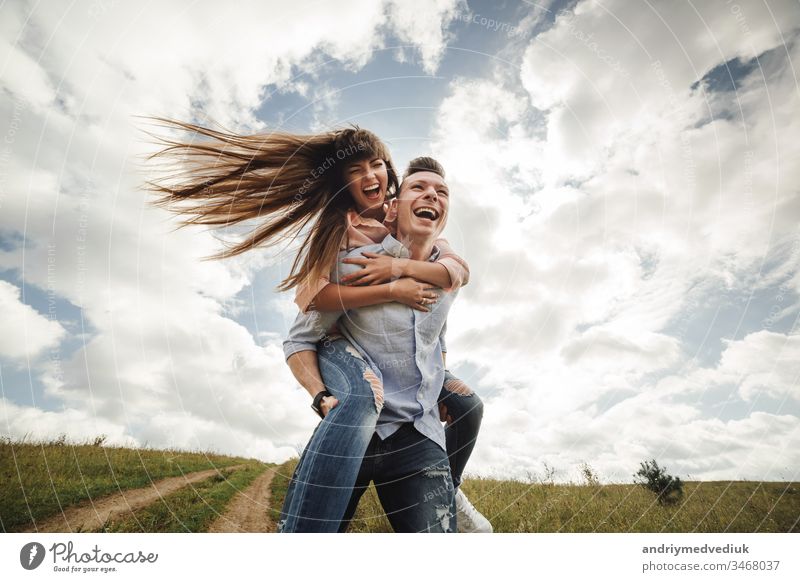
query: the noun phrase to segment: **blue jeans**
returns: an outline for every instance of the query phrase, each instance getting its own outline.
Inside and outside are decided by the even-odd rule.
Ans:
[[[365,453],[373,436],[382,404],[382,389],[375,384],[376,377],[371,369],[344,338],[319,344],[317,353],[320,370],[326,388],[339,400],[339,404],[318,424],[301,457],[290,483],[281,513],[278,530],[282,532],[337,532],[347,509]],[[480,427],[484,406],[478,397],[447,372],[440,399],[445,405],[452,420],[445,429],[452,482],[458,487],[465,466],[472,451]]]
[[[317,426],[300,459],[290,483],[282,510],[278,529],[282,532],[336,532],[346,509],[365,452],[375,430],[382,403],[382,389],[379,395],[373,389],[374,383],[369,380],[375,377],[374,372],[344,338],[319,343],[317,354],[320,371],[327,390],[340,401]]]
[[[407,423],[383,441],[376,433],[371,439],[359,471],[355,485],[339,530],[345,531],[356,510],[359,500],[373,480],[381,504],[395,532],[400,533],[456,533],[456,514],[454,490],[447,454],[440,446],[416,430],[412,423]]]

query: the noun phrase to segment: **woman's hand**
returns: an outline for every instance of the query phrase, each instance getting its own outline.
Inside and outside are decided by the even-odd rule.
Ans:
[[[424,307],[435,302],[438,297],[437,288],[427,283],[408,277],[405,277],[389,283],[389,292],[392,300],[409,306],[419,311],[428,312],[430,308]]]
[[[360,271],[345,276],[340,279],[340,284],[355,285],[372,285],[386,283],[394,279],[402,277],[405,273],[405,269],[408,261],[407,259],[400,259],[384,255],[368,252],[361,253],[366,258],[346,258],[341,262],[363,266]]]

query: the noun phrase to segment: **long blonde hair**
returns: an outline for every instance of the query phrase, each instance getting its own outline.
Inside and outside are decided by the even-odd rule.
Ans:
[[[277,288],[283,292],[328,273],[346,236],[346,212],[355,205],[345,182],[343,169],[346,164],[365,158],[380,158],[386,163],[389,180],[388,197],[398,190],[398,178],[387,147],[374,133],[357,127],[311,135],[303,135],[280,132],[244,135],[160,117],[147,117],[159,126],[188,131],[205,139],[185,141],[149,134],[163,148],[146,159],[165,162],[172,173],[146,182],[145,187],[157,195],[153,203],[183,217],[182,225],[198,224],[222,227],[236,225],[252,219],[262,220],[242,241],[208,258],[215,259],[234,256],[260,245],[268,246],[287,240],[294,240],[308,226],[308,234],[303,238],[289,274]]]

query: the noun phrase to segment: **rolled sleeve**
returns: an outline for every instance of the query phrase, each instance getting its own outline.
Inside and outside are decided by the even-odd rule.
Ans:
[[[437,262],[446,268],[450,277],[451,285],[446,291],[454,291],[465,285],[469,282],[469,267],[466,261],[454,252],[447,240],[442,238],[437,240],[435,244],[440,249],[440,254]]]
[[[342,312],[319,312],[314,311],[307,313],[299,313],[296,318],[283,345],[285,360],[295,353],[303,351],[317,351],[316,345],[325,335],[328,330],[335,324]]]
[[[295,298],[295,303],[303,314],[307,313],[314,299],[320,291],[330,283],[330,278],[326,276],[323,276],[313,282],[306,282],[299,286]]]

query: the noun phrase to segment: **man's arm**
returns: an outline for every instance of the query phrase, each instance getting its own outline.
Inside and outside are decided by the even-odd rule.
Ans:
[[[319,369],[318,361],[316,352],[311,350],[307,350],[293,353],[287,360],[290,369],[295,378],[306,390],[313,398],[320,392],[326,389]],[[324,417],[333,408],[338,404],[338,400],[333,396],[327,396],[322,398],[320,408]]]
[[[315,351],[307,350],[292,354],[286,361],[289,366],[292,373],[299,384],[304,387],[312,398],[325,389],[324,382],[321,376],[318,363],[317,354]]]
[[[341,314],[336,312],[324,313],[310,312],[312,313],[299,313],[295,319],[283,344],[284,356],[295,378],[306,390],[313,397],[325,389],[319,368],[316,351],[318,342],[322,339]],[[331,408],[335,407],[338,402],[335,397],[324,397],[319,405],[324,417]]]

